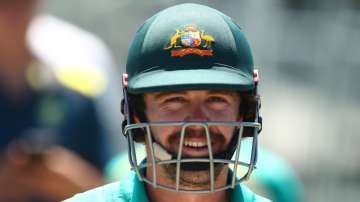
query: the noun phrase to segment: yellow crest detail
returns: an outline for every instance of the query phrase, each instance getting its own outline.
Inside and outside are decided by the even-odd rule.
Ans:
[[[164,50],[171,50],[171,57],[181,57],[186,55],[193,54],[203,56],[213,56],[212,43],[216,42],[214,37],[210,35],[206,35],[204,31],[200,30],[194,25],[187,25],[182,29],[176,29],[176,33],[170,38],[169,45]]]

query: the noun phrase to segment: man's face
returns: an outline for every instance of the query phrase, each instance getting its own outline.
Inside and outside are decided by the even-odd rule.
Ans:
[[[162,93],[146,93],[144,96],[146,116],[149,122],[178,121],[194,121],[198,122],[213,121],[240,121],[239,113],[240,99],[239,94],[233,91],[218,91],[194,90],[192,91],[164,92]],[[190,158],[193,157],[204,157],[208,158],[208,143],[206,139],[205,130],[203,126],[190,126],[186,128],[185,133],[182,156]],[[179,149],[180,136],[181,126],[151,127],[153,138],[169,152],[176,155]],[[219,153],[226,150],[235,131],[235,127],[231,126],[218,126],[209,126],[212,150],[213,154]],[[206,176],[201,183],[208,183],[208,171]],[[191,176],[191,172],[183,171],[183,174],[186,173]],[[217,175],[222,170],[219,167]],[[194,175],[188,178],[194,179]],[[186,177],[181,180],[186,181]],[[173,171],[170,175],[174,175]]]

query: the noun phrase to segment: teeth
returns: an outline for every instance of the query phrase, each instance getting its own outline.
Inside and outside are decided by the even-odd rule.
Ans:
[[[202,147],[207,146],[207,142],[199,142],[185,141],[184,144],[185,146],[196,147]]]

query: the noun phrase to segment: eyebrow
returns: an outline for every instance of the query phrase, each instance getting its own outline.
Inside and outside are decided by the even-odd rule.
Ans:
[[[166,96],[173,95],[184,95],[188,94],[186,92],[188,91],[177,91],[173,92],[159,92],[154,95],[155,100],[156,99],[160,99]],[[223,94],[228,95],[234,97],[240,96],[239,95],[239,93],[235,91],[219,90],[209,90],[208,93],[209,95],[218,94]]]
[[[235,97],[239,96],[239,93],[235,91],[219,90],[210,90],[208,94],[223,94]]]
[[[154,97],[156,99],[160,99],[166,96],[172,95],[176,94],[176,95],[180,94],[182,95],[186,95],[186,91],[178,91],[174,92],[160,92],[155,94]]]

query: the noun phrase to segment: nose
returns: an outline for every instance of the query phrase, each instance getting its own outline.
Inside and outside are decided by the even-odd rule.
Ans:
[[[206,116],[206,112],[200,104],[198,105],[193,106],[191,110],[190,111],[189,115],[186,117],[185,121],[198,122],[210,121],[207,115]]]
[[[204,122],[209,121],[209,119],[203,106],[202,107],[201,104],[192,107],[188,116],[185,121],[192,122]],[[185,134],[190,135],[194,136],[192,137],[197,137],[206,138],[206,127],[203,125],[195,124],[191,124],[186,127],[186,131]]]

